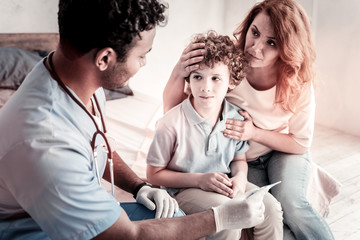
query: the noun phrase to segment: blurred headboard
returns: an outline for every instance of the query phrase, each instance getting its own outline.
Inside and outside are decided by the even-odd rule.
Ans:
[[[0,33],[0,46],[7,47],[15,47],[27,50],[46,50],[48,51],[55,50],[58,44],[59,38],[59,33]]]
[[[0,47],[13,47],[25,50],[33,51],[33,50],[49,52],[49,51],[56,50],[58,44],[59,38],[58,33],[0,33]],[[4,105],[7,100],[13,95],[16,90],[18,86],[23,80],[28,71],[31,69],[29,63],[29,58],[25,58],[28,60],[26,61],[18,61],[14,60],[9,62],[13,63],[15,61],[17,64],[13,67],[6,66],[1,65],[0,80],[0,108]],[[2,64],[5,62],[0,59],[0,63]],[[30,58],[33,61],[37,61],[32,58]],[[15,56],[21,56],[20,54]],[[2,58],[4,55],[1,55]]]

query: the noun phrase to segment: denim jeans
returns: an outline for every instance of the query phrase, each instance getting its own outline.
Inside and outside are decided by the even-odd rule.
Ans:
[[[156,211],[154,210],[155,211],[150,210],[144,206],[138,203],[134,202],[128,202],[124,203],[120,203],[120,206],[124,209],[128,216],[131,221],[137,221],[142,220],[151,219],[155,218],[155,215]],[[180,209],[178,212],[173,215],[173,217],[178,217],[185,216],[185,213]]]
[[[248,180],[253,183],[259,186],[263,186],[267,184],[276,182],[281,180],[282,183],[272,188],[271,192],[282,205],[284,221],[284,239],[292,239],[303,240],[307,239],[326,240],[333,240],[334,237],[327,223],[319,213],[311,206],[306,197],[306,193],[311,169],[310,154],[298,155],[273,151],[265,155],[254,161],[248,162],[249,167],[248,174]]]

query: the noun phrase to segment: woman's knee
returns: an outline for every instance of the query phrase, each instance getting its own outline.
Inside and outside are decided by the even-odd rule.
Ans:
[[[282,207],[283,211],[290,211],[292,212],[302,208],[306,207],[310,204],[309,203],[306,197],[306,188],[303,187],[299,188],[294,187],[290,186],[286,186],[286,182],[283,186],[281,182],[281,186],[280,186],[271,190],[272,195],[280,202]]]

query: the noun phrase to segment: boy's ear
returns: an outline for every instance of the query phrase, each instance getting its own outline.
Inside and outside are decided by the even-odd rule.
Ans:
[[[230,89],[228,90],[233,90],[236,86],[234,83],[230,83],[228,87]]]
[[[191,90],[190,85],[188,81],[185,82],[184,92],[185,94],[190,95],[191,94]]]
[[[117,59],[117,55],[113,49],[108,47],[106,48],[100,49],[97,53],[95,59],[95,63],[98,68],[100,71],[104,71],[112,64],[116,63]]]

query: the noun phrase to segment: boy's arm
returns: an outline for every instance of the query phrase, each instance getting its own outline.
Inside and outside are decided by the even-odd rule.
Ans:
[[[232,178],[231,179],[233,185],[232,190],[233,188],[233,194],[229,196],[232,198],[240,194],[244,193],[246,188],[247,180],[248,167],[246,159],[245,154],[241,154],[241,155],[236,156],[233,160],[230,165]]]
[[[233,191],[231,188],[232,185],[230,180],[226,174],[220,173],[187,173],[170,170],[165,167],[156,167],[151,165],[147,165],[147,180],[154,185],[176,188],[191,188],[189,187],[199,188],[206,191],[214,191],[224,195],[229,196]]]

